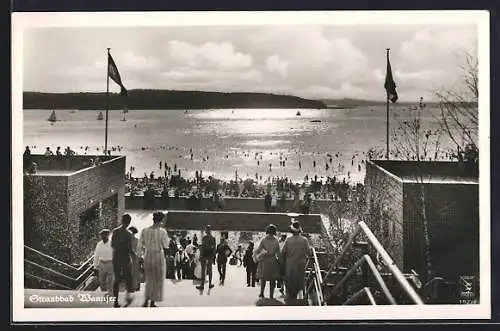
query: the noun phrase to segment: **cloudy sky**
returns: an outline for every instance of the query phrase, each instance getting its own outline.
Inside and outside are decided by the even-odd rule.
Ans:
[[[290,94],[311,98],[359,98],[385,101],[384,81],[386,69],[385,48],[391,48],[391,63],[401,101],[414,101],[421,96],[432,100],[432,91],[443,86],[458,86],[462,78],[461,66],[465,52],[476,54],[477,31],[474,25],[441,25],[412,26],[390,25],[340,26],[336,25],[300,26],[206,26],[115,28],[74,27],[70,28],[35,28],[24,31],[23,91],[59,92],[106,91],[106,47],[110,47],[126,89],[165,89],[223,91],[245,91]],[[110,82],[111,91],[118,92],[119,88]]]

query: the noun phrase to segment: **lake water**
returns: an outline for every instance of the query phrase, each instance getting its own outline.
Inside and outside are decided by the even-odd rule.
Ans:
[[[301,182],[305,176],[323,178],[327,176],[348,177],[351,182],[363,181],[365,168],[362,162],[366,157],[365,153],[371,148],[385,149],[386,116],[385,105],[350,109],[300,109],[301,116],[296,115],[298,109],[236,109],[190,110],[187,114],[182,110],[130,110],[126,115],[126,120],[122,122],[123,113],[119,110],[109,111],[108,148],[121,145],[123,150],[111,153],[126,156],[127,170],[135,166],[134,176],[140,177],[153,171],[157,175],[163,175],[163,168],[159,169],[159,162],[165,162],[172,167],[177,166],[183,176],[194,177],[195,170],[203,170],[203,176],[213,175],[219,178],[234,179],[237,172],[239,178],[262,178],[262,183],[269,177],[280,176]],[[47,121],[51,110],[24,110],[23,136],[25,145],[34,146],[32,153],[43,153],[48,145],[54,151],[58,145],[63,149],[68,145],[78,154],[102,154],[105,135],[105,121],[97,120],[98,111],[84,110],[56,110],[58,122],[52,124]],[[390,113],[409,113],[399,106],[393,106]],[[392,132],[398,123],[391,117]],[[430,115],[424,122],[429,124],[433,121]],[[285,162],[285,166],[280,166],[280,159]],[[90,149],[85,152],[86,145]]]

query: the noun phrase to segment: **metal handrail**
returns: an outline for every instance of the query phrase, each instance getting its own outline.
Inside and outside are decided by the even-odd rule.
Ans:
[[[319,305],[323,305],[324,303],[322,290],[321,285],[323,282],[323,278],[322,278],[320,266],[318,261],[316,252],[315,248],[311,246],[312,255],[313,261],[313,265],[315,272],[315,279],[316,292],[318,297],[318,301]]]
[[[71,281],[72,282],[74,282],[78,279],[75,279],[72,277],[61,273],[52,269],[41,265],[36,263],[29,260],[25,260],[24,262],[35,266],[45,270],[62,277],[67,279]]]
[[[49,267],[44,266],[25,258],[25,263],[30,264],[54,274],[61,277],[68,279],[72,284],[71,288],[55,282],[52,282],[53,283],[58,286],[63,286],[68,289],[81,287],[90,277],[92,277],[91,273],[93,266],[91,263],[93,259],[93,255],[89,258],[81,265],[78,268],[52,257],[37,250],[25,245],[25,248],[34,252],[50,260],[68,267],[75,272],[79,272],[78,277],[75,278],[55,270]],[[40,277],[27,273],[25,274],[29,275],[33,277],[37,277],[45,281],[51,282],[51,281],[41,277]]]
[[[368,255],[363,255],[335,286],[327,296],[327,300],[341,288],[342,286],[350,277],[362,264],[366,262],[369,266],[376,279],[377,282],[381,288],[389,302],[394,305],[397,304],[395,300],[382,277],[376,268],[371,259]]]
[[[366,235],[370,244],[374,247],[397,280],[400,285],[413,303],[419,305],[424,304],[422,300],[407,280],[378,240],[366,224],[360,220],[344,246],[339,256],[335,260],[327,272],[324,278],[323,287],[327,285],[327,280],[345,256],[346,253],[352,245],[360,230]],[[366,261],[376,278],[378,283],[382,288],[386,296],[392,304],[396,304],[382,277],[378,271],[370,257],[368,255],[364,255],[361,259],[357,261],[353,268],[350,269],[339,283],[329,294],[326,299],[326,302],[334,292],[339,288],[339,284],[344,283],[353,272],[355,270],[365,261]]]
[[[89,274],[85,279],[85,280],[81,282],[77,287],[76,285],[76,290],[84,290],[88,280],[94,277],[94,275],[93,274]]]
[[[415,290],[404,276],[390,256],[380,243],[372,232],[364,222],[359,222],[358,224],[365,234],[370,242],[375,248],[386,265],[390,270],[395,277],[398,282],[406,293],[412,300],[416,304],[420,305],[424,304],[422,300]]]
[[[59,287],[66,288],[64,289],[71,290],[71,288],[59,283],[50,280],[44,279],[46,278],[41,277],[25,272],[25,276],[28,276],[45,282],[50,283]]]
[[[334,272],[338,265],[344,257],[349,248],[351,247],[353,242],[355,238],[359,232],[360,227],[355,227],[354,231],[351,233],[347,242],[344,246],[340,254],[334,261],[324,277],[324,281],[323,285],[326,286],[326,281],[333,272]]]
[[[311,249],[310,253],[311,253],[306,262],[305,269],[307,270],[311,262],[313,265],[313,269],[308,275],[305,280],[304,284],[305,288],[303,290],[304,296],[308,296],[310,291],[311,287],[315,286],[315,293],[317,301],[319,305],[324,305],[325,301],[322,299],[324,298],[321,285],[323,281],[319,264],[315,248],[311,245]],[[310,280],[312,273],[314,273],[312,281]]]
[[[76,271],[78,271],[81,269],[92,260],[94,256],[92,255],[86,260],[78,267],[76,267],[60,260],[53,257],[35,249],[31,247],[24,245],[24,248],[34,252],[52,261],[70,268]]]
[[[28,246],[24,245],[24,248],[34,252],[44,257],[57,263],[65,266],[75,270],[78,270],[78,268],[72,265],[66,263],[53,257],[35,249]]]
[[[316,273],[316,277],[318,280],[320,284],[324,282],[323,281],[319,264],[317,257],[316,251],[314,247],[311,247],[313,260],[314,262],[314,266]]]
[[[313,283],[314,282],[316,298],[318,305],[323,305],[323,300],[322,296],[321,287],[319,283],[317,278],[313,279]]]
[[[370,302],[371,305],[377,305],[375,300],[369,288],[368,287],[364,287],[353,295],[341,305],[348,305],[362,295],[365,294]]]

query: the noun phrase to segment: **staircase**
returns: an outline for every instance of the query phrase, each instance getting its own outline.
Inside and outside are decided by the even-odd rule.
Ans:
[[[317,231],[323,233],[321,243],[312,248],[312,253],[306,264],[304,289],[301,298],[292,305],[306,304],[315,306],[342,305],[423,304],[420,294],[440,282],[430,282],[428,286],[419,286],[417,282],[411,282],[415,275],[405,275],[401,272],[364,222],[359,222],[340,253],[336,252],[324,231]],[[274,299],[258,299],[259,288],[246,287],[246,273],[244,267],[227,265],[226,285],[218,286],[218,275],[215,266],[213,271],[215,288],[201,292],[196,289],[193,280],[166,280],[164,294],[165,300],[158,305],[178,307],[195,306],[253,306],[284,305],[284,299],[276,289]],[[73,266],[56,259],[30,247],[24,246],[24,277],[26,293],[42,293],[45,289],[72,293],[76,296],[83,291],[91,291],[92,295],[99,296],[96,280],[93,276],[92,256],[79,266]],[[141,306],[144,295],[144,283],[140,291],[134,294],[136,298],[131,306]],[[374,251],[383,262],[384,267],[380,269],[380,264],[375,264],[372,258]],[[233,213],[222,212],[223,216],[230,216],[234,217]],[[425,298],[430,297],[436,302],[436,296],[426,294]],[[251,214],[257,221],[262,215]],[[283,218],[284,214],[272,216]],[[321,223],[310,222],[309,226]],[[174,222],[177,218],[169,216]],[[93,301],[90,306],[97,305]],[[206,216],[204,213],[196,216]],[[48,307],[45,302],[42,307]],[[74,302],[70,307],[76,307]],[[100,303],[106,305],[113,305],[108,303]],[[31,307],[36,304],[28,303]]]
[[[228,264],[226,272],[226,280],[224,285],[219,285],[217,271],[214,267],[213,273],[213,277],[214,288],[208,290],[208,284],[205,285],[205,289],[201,291],[195,288],[201,281],[191,280],[178,280],[166,279],[164,284],[163,299],[161,302],[155,302],[158,307],[206,307],[239,306],[269,306],[284,305],[283,299],[277,288],[275,291],[275,299],[268,299],[268,286],[265,293],[266,298],[260,300],[258,297],[260,290],[259,283],[254,287],[246,287],[246,273],[245,268],[229,265]],[[92,291],[56,290],[25,289],[25,308],[49,308],[53,307],[62,308],[114,307],[112,302],[104,302],[102,299],[104,294],[100,290]],[[34,294],[41,296],[48,295],[52,296],[73,297],[72,301],[52,303],[36,302],[29,299]],[[142,283],[139,291],[134,294],[134,299],[130,307],[141,307],[144,300],[145,283]],[[125,295],[125,291],[121,291],[119,297],[119,302],[123,304]],[[93,301],[89,301],[90,296],[97,299]]]
[[[97,287],[92,277],[93,271],[93,256],[89,257],[86,261],[79,266],[74,266],[66,263],[28,246],[24,245],[24,287],[29,289],[68,290],[92,290]]]
[[[364,222],[359,222],[346,244],[337,256],[325,251],[317,251],[314,247],[306,266],[305,293],[310,305],[343,305],[418,304],[424,304],[416,290],[416,284],[409,281],[415,275],[403,275],[391,258]],[[383,259],[385,272],[377,267],[373,261],[370,254],[371,248]],[[349,263],[346,258],[348,255],[357,262],[345,267],[342,263]],[[359,241],[363,236],[367,241]]]

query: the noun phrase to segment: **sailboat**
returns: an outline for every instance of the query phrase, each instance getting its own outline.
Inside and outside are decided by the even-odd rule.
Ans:
[[[300,111],[297,111],[296,116],[301,116],[301,115]]]
[[[103,120],[103,116],[102,112],[99,112],[98,117],[97,115],[97,120]]]
[[[57,120],[56,114],[54,109],[51,114],[47,120],[52,123],[56,122]]]

